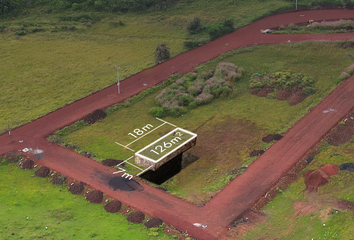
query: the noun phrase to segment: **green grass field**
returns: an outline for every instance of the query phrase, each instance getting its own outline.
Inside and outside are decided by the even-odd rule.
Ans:
[[[246,239],[273,239],[277,238],[282,239],[296,240],[311,239],[353,239],[354,235],[352,230],[354,227],[354,221],[353,213],[348,210],[335,212],[334,214],[328,214],[328,210],[335,209],[334,202],[336,199],[354,202],[354,193],[353,189],[354,173],[347,171],[339,171],[338,175],[331,176],[329,182],[325,185],[320,187],[316,196],[310,195],[307,193],[302,192],[306,187],[303,176],[288,188],[288,189],[281,193],[270,203],[263,209],[267,216],[266,221],[256,225],[254,229],[243,237]],[[354,156],[354,138],[351,141],[338,147],[331,146],[325,142],[322,143],[321,151],[307,167],[303,171],[319,169],[320,167],[329,163],[337,165],[339,167],[341,163],[353,162]],[[304,214],[297,215],[299,210],[295,206],[300,202],[307,206],[311,206],[317,210]],[[331,156],[334,154],[340,154],[343,156]]]
[[[30,170],[21,170],[13,164],[0,166],[0,239],[106,239],[129,239],[133,240],[140,239],[175,239],[171,236],[164,234],[162,230],[149,230],[141,224],[134,224],[127,221],[123,215],[107,213],[104,209],[102,205],[93,204],[86,201],[82,195],[73,195],[63,186],[54,186],[46,179],[34,177],[34,172]]]
[[[339,48],[339,44],[333,43],[300,43],[290,44],[252,47],[229,53],[199,67],[199,71],[214,69],[218,62],[232,62],[245,68],[246,74],[236,85],[237,90],[231,97],[218,99],[207,105],[192,110],[180,118],[168,117],[164,119],[185,129],[198,134],[197,145],[190,151],[201,158],[197,161],[170,180],[163,184],[171,193],[196,203],[207,201],[209,197],[215,195],[238,171],[242,167],[252,162],[255,158],[249,158],[249,153],[253,150],[266,148],[270,146],[263,143],[260,139],[270,133],[283,133],[304,115],[333,89],[340,73],[343,69],[351,64],[351,59],[346,56],[354,50]],[[96,154],[99,161],[108,158],[125,159],[131,156],[132,152],[123,149],[114,143],[119,139],[128,139],[128,133],[149,123],[156,126],[155,120],[148,112],[154,105],[156,93],[129,107],[115,112],[101,122],[80,129],[67,135],[61,136],[68,142],[73,143]],[[289,70],[302,73],[314,78],[317,82],[315,86],[317,90],[315,94],[310,96],[301,104],[290,107],[287,103],[273,99],[267,99],[248,94],[248,79],[254,72],[263,73],[274,72],[284,70]],[[140,149],[157,139],[159,136],[150,137],[138,141],[141,146],[132,149]],[[126,144],[130,142],[125,140],[120,142]],[[267,62],[263,59],[267,55]],[[163,135],[163,129],[159,135]]]
[[[6,28],[0,35],[0,86],[2,93],[0,97],[0,133],[4,132],[8,125],[13,128],[24,124],[56,109],[116,82],[116,72],[115,65],[120,66],[120,74],[121,80],[155,64],[154,51],[156,46],[161,43],[168,44],[172,57],[184,51],[183,43],[186,38],[203,37],[209,36],[205,31],[195,35],[187,34],[186,27],[189,19],[195,16],[201,17],[204,24],[209,24],[222,21],[227,18],[234,17],[235,27],[241,27],[263,16],[293,4],[286,1],[273,0],[269,2],[253,0],[247,2],[226,0],[220,1],[181,1],[173,7],[164,11],[141,13],[117,14],[87,13],[100,20],[82,22],[64,21],[59,20],[59,16],[78,15],[83,13],[71,12],[52,14],[39,13],[39,9],[32,9],[30,14],[16,18],[2,20],[2,24]],[[37,28],[44,32],[30,33],[25,36],[16,36],[16,32],[20,32],[27,28],[29,32]],[[114,27],[118,20],[122,21],[126,25]],[[75,26],[76,31],[64,30]]]

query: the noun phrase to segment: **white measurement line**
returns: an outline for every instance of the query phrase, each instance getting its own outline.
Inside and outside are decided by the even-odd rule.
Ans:
[[[138,176],[149,170],[151,167],[154,167],[152,166],[150,166],[150,167],[144,170],[135,176]]]
[[[144,169],[140,168],[129,162],[125,162],[141,170],[142,170]]]
[[[168,124],[172,126],[177,127],[177,126],[168,122],[156,117],[156,119],[157,119]]]
[[[117,167],[121,165],[129,160],[135,156],[132,156],[130,157],[124,161],[117,165],[115,166]]]
[[[127,147],[117,142],[114,142],[117,144],[125,148],[127,148],[127,149],[132,151],[135,152],[135,151],[130,148]]]
[[[166,123],[164,123],[160,125],[151,131],[147,133],[136,139],[130,143],[126,145],[125,146],[125,147],[130,145],[136,141],[149,134],[157,129],[165,124]]]

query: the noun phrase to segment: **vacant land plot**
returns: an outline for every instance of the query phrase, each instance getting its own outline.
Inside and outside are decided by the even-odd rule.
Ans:
[[[218,99],[210,104],[194,109],[177,119],[169,117],[164,119],[183,128],[198,134],[197,145],[189,152],[201,158],[173,178],[163,184],[171,193],[195,203],[203,203],[216,193],[256,158],[249,158],[251,151],[260,149],[266,150],[269,145],[262,142],[261,138],[271,133],[283,133],[333,89],[340,73],[343,69],[351,64],[351,59],[347,55],[353,51],[349,49],[340,49],[339,44],[317,43],[301,43],[288,45],[267,46],[247,48],[227,54],[199,67],[197,71],[213,70],[219,61],[234,63],[245,68],[247,75],[235,84],[237,89],[231,97]],[[115,144],[116,139],[128,138],[128,133],[155,120],[148,112],[154,105],[154,99],[157,94],[153,94],[132,106],[121,110],[114,113],[99,123],[91,125],[64,137],[66,141],[79,145],[82,149],[94,152],[100,160],[111,158],[122,160],[128,158],[127,150],[122,151],[120,147]],[[289,106],[287,102],[258,97],[248,93],[248,81],[252,73],[268,73],[287,70],[306,74],[315,79],[317,92],[309,97],[302,103],[294,106]],[[149,140],[138,147],[140,149],[152,141]],[[113,129],[124,129],[124,134]]]

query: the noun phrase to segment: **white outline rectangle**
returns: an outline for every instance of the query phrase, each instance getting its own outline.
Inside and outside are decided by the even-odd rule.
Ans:
[[[173,151],[175,151],[182,147],[183,146],[188,143],[192,140],[197,137],[197,134],[191,132],[183,129],[181,128],[176,128],[155,141],[142,149],[135,153],[135,156],[138,156],[137,155],[142,158],[153,162],[156,163],[157,163],[167,156]],[[169,135],[177,131],[181,131],[189,134],[193,136],[187,140],[182,144],[176,148],[172,149],[157,160],[154,160],[144,155],[143,155],[139,153],[145,150],[145,149],[150,147],[164,138]]]

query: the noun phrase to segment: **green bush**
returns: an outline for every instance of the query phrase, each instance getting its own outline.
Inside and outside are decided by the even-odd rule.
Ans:
[[[195,34],[197,33],[202,29],[201,20],[199,17],[195,17],[189,21],[187,27],[187,31],[191,34]]]
[[[232,32],[235,30],[233,20],[231,19],[227,20],[226,20],[222,23],[217,23],[210,26],[208,32],[211,40],[213,40],[217,38]]]
[[[165,61],[170,59],[170,52],[168,46],[165,44],[160,44],[156,47],[155,52],[155,63],[157,64]]]

